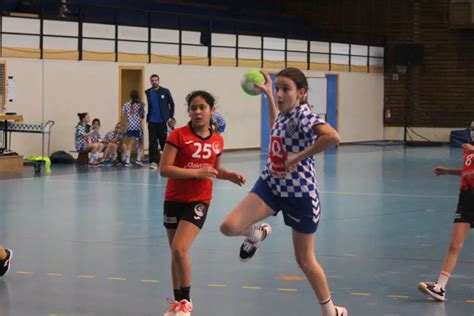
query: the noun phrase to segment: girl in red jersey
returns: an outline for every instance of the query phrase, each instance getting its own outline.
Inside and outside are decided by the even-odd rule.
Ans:
[[[470,144],[465,144],[462,146],[464,154],[463,163],[463,168],[458,168],[436,167],[433,172],[438,176],[445,175],[454,175],[461,176],[460,192],[458,202],[450,244],[437,282],[420,282],[417,287],[421,292],[430,296],[438,301],[446,301],[446,286],[453,270],[456,265],[458,257],[461,252],[465,240],[471,228],[474,228],[474,146]]]
[[[191,120],[187,125],[173,130],[167,139],[160,165],[160,174],[168,179],[166,189],[164,205],[164,225],[167,230],[168,239],[172,254],[172,279],[175,299],[170,302],[170,306],[163,316],[190,316],[193,308],[190,297],[191,277],[191,263],[189,257],[190,247],[200,231],[205,221],[212,196],[212,178],[228,180],[238,185],[245,184],[245,178],[237,173],[227,171],[220,166],[220,156],[223,150],[223,138],[217,133],[213,132],[211,125],[211,117],[214,110],[215,99],[211,94],[205,91],[194,91],[187,96],[188,112]]]

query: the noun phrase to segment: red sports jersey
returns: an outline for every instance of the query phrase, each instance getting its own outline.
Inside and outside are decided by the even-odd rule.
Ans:
[[[472,151],[465,151],[464,154],[463,166],[462,171],[461,186],[461,190],[465,191],[469,189],[469,188],[474,189],[474,152]]]
[[[178,152],[175,160],[174,165],[181,168],[185,168],[198,169],[207,166],[214,167],[218,156],[222,153],[224,142],[222,137],[217,133],[211,132],[210,136],[204,139],[194,133],[190,125],[186,125],[171,132],[167,139],[167,143],[172,145],[178,149]],[[198,201],[206,203],[210,203],[212,196],[212,187],[213,183],[211,179],[173,179],[169,178],[167,182],[165,197],[165,201],[187,202]]]

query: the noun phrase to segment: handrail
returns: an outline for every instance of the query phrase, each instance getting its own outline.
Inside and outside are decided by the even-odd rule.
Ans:
[[[78,60],[83,60],[83,40],[114,41],[115,62],[119,60],[119,42],[146,43],[147,47],[148,63],[151,63],[152,49],[152,44],[161,44],[178,45],[179,64],[182,64],[183,46],[194,46],[207,47],[208,66],[212,65],[212,48],[232,48],[236,50],[235,55],[236,62],[235,66],[239,66],[239,49],[260,51],[261,66],[263,67],[264,59],[264,51],[273,52],[284,52],[284,65],[288,64],[288,53],[306,53],[306,68],[310,70],[311,54],[328,55],[329,70],[332,70],[332,56],[349,56],[349,71],[351,70],[351,57],[358,57],[367,58],[367,69],[369,73],[371,57],[383,61],[383,57],[369,55],[371,50],[367,48],[367,55],[352,54],[350,44],[348,54],[340,54],[332,52],[332,45],[333,41],[329,40],[329,52],[310,51],[310,41],[322,41],[319,37],[308,32],[302,38],[293,38],[299,40],[307,41],[307,51],[288,49],[288,42],[291,38],[289,32],[291,25],[287,26],[286,35],[280,38],[284,39],[284,49],[264,48],[264,37],[277,37],[277,34],[272,34],[267,30],[259,30],[258,26],[276,27],[274,23],[245,20],[227,17],[161,11],[137,9],[128,9],[92,4],[68,4],[68,8],[77,8],[77,17],[67,17],[51,16],[46,13],[43,0],[40,0],[40,30],[39,34],[15,32],[4,32],[2,27],[0,34],[0,46],[4,35],[10,35],[39,36],[40,59],[44,58],[44,37],[78,39],[77,49],[79,53]],[[148,33],[147,40],[133,39],[119,39],[119,26],[138,26],[134,24],[119,24],[119,17],[122,12],[143,14],[146,18],[146,26]],[[154,15],[158,15],[176,17],[177,30],[179,34],[178,42],[152,41],[151,30],[155,28],[152,21]],[[77,36],[68,35],[44,34],[44,20],[53,20],[78,22],[78,32]],[[213,45],[211,33],[227,33],[214,26],[219,21],[233,22],[232,28],[236,31],[230,34],[236,35],[236,46],[218,45]],[[83,23],[114,25],[115,29],[113,38],[104,38],[83,35]],[[183,30],[196,30],[209,35],[209,41],[203,45],[188,43],[183,43]],[[103,23],[87,18],[86,13],[88,9],[106,10],[113,15],[113,23]],[[238,35],[247,35],[260,37],[260,48],[239,46]],[[183,20],[187,18],[198,18],[203,20],[203,26],[183,27]],[[257,31],[242,31],[243,26],[257,26]],[[2,10],[1,17],[7,16]],[[31,19],[34,17],[17,17]],[[168,27],[157,27],[163,29]],[[363,44],[368,47],[372,45]]]
[[[274,27],[275,23],[263,21],[257,21],[253,20],[229,17],[223,17],[212,15],[204,15],[200,14],[158,10],[149,10],[133,8],[126,8],[115,6],[109,6],[93,4],[66,4],[72,8],[77,8],[79,12],[84,12],[84,9],[101,9],[121,13],[119,12],[131,13],[129,12],[140,13],[147,15],[166,15],[184,18],[188,17],[193,18],[202,18],[232,22],[245,25],[252,25],[269,26]],[[48,16],[48,20],[72,21],[80,19],[72,16],[65,17],[61,17],[57,15]],[[43,4],[44,0],[40,0],[40,9],[39,16],[44,18],[45,10]],[[373,37],[374,35],[369,32],[362,31],[358,31],[357,34],[365,33],[369,34]],[[35,19],[35,17],[23,16],[17,18]],[[379,38],[378,43],[385,42],[385,40],[380,38],[380,36],[374,36]],[[104,23],[95,21],[94,23],[111,25],[113,23]],[[135,24],[119,24],[126,26],[138,26]],[[291,29],[293,25],[288,25],[285,30],[287,31]],[[357,32],[349,32],[345,31],[346,35],[355,34]],[[1,10],[0,15],[3,16],[9,16],[2,11]],[[272,15],[277,16],[273,13],[265,14],[265,16]],[[321,38],[309,38],[311,40],[317,40]],[[282,25],[278,25],[278,29],[282,29]],[[325,30],[319,30],[320,34]],[[307,34],[302,37],[308,38]],[[365,43],[361,43],[365,45],[372,45]],[[318,32],[318,30],[314,30],[314,32]],[[374,44],[375,45],[382,45],[380,44]],[[288,18],[288,15],[284,16]],[[302,32],[307,33],[307,31]]]

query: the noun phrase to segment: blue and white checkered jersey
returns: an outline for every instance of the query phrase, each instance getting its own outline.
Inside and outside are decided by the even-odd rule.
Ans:
[[[86,139],[84,135],[82,135],[86,133],[85,127],[81,124],[79,124],[76,126],[75,133],[75,147],[77,151],[82,151],[86,143]]]
[[[102,137],[99,131],[95,130],[94,130],[90,136],[90,139],[92,143],[100,142],[102,141]]]
[[[277,116],[271,132],[271,137],[269,149],[269,156],[266,166],[262,172],[261,176],[267,183],[274,194],[281,197],[313,197],[317,196],[318,184],[316,179],[315,160],[313,156],[307,158],[299,162],[295,170],[291,171],[286,171],[286,161],[289,153],[297,153],[313,145],[317,138],[313,131],[312,126],[326,123],[322,118],[312,112],[307,103],[296,107],[287,113],[280,112]]]
[[[145,113],[144,111],[144,107],[143,103],[136,103],[130,104],[132,103],[129,102],[125,103],[122,110],[125,115],[126,115],[127,123],[127,131],[134,131],[141,130],[141,121],[144,117]]]
[[[116,130],[112,130],[108,132],[107,132],[104,138],[104,142],[110,142],[113,140],[115,140],[115,143],[117,143],[121,141],[123,136],[123,134],[115,131]]]

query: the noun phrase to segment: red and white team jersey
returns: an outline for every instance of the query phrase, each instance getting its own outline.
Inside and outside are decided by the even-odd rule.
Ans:
[[[171,132],[167,139],[167,143],[177,148],[178,152],[175,160],[174,165],[181,168],[199,169],[207,166],[214,167],[218,156],[222,153],[224,144],[223,138],[217,133],[211,131],[211,135],[204,139],[194,133],[190,125],[187,125],[176,129]],[[212,196],[212,189],[213,183],[211,179],[168,179],[166,188],[165,201],[186,202],[198,201],[206,203],[210,203]]]
[[[461,177],[461,190],[465,191],[469,189],[470,188],[474,190],[474,151],[465,151],[464,154],[463,165]]]

